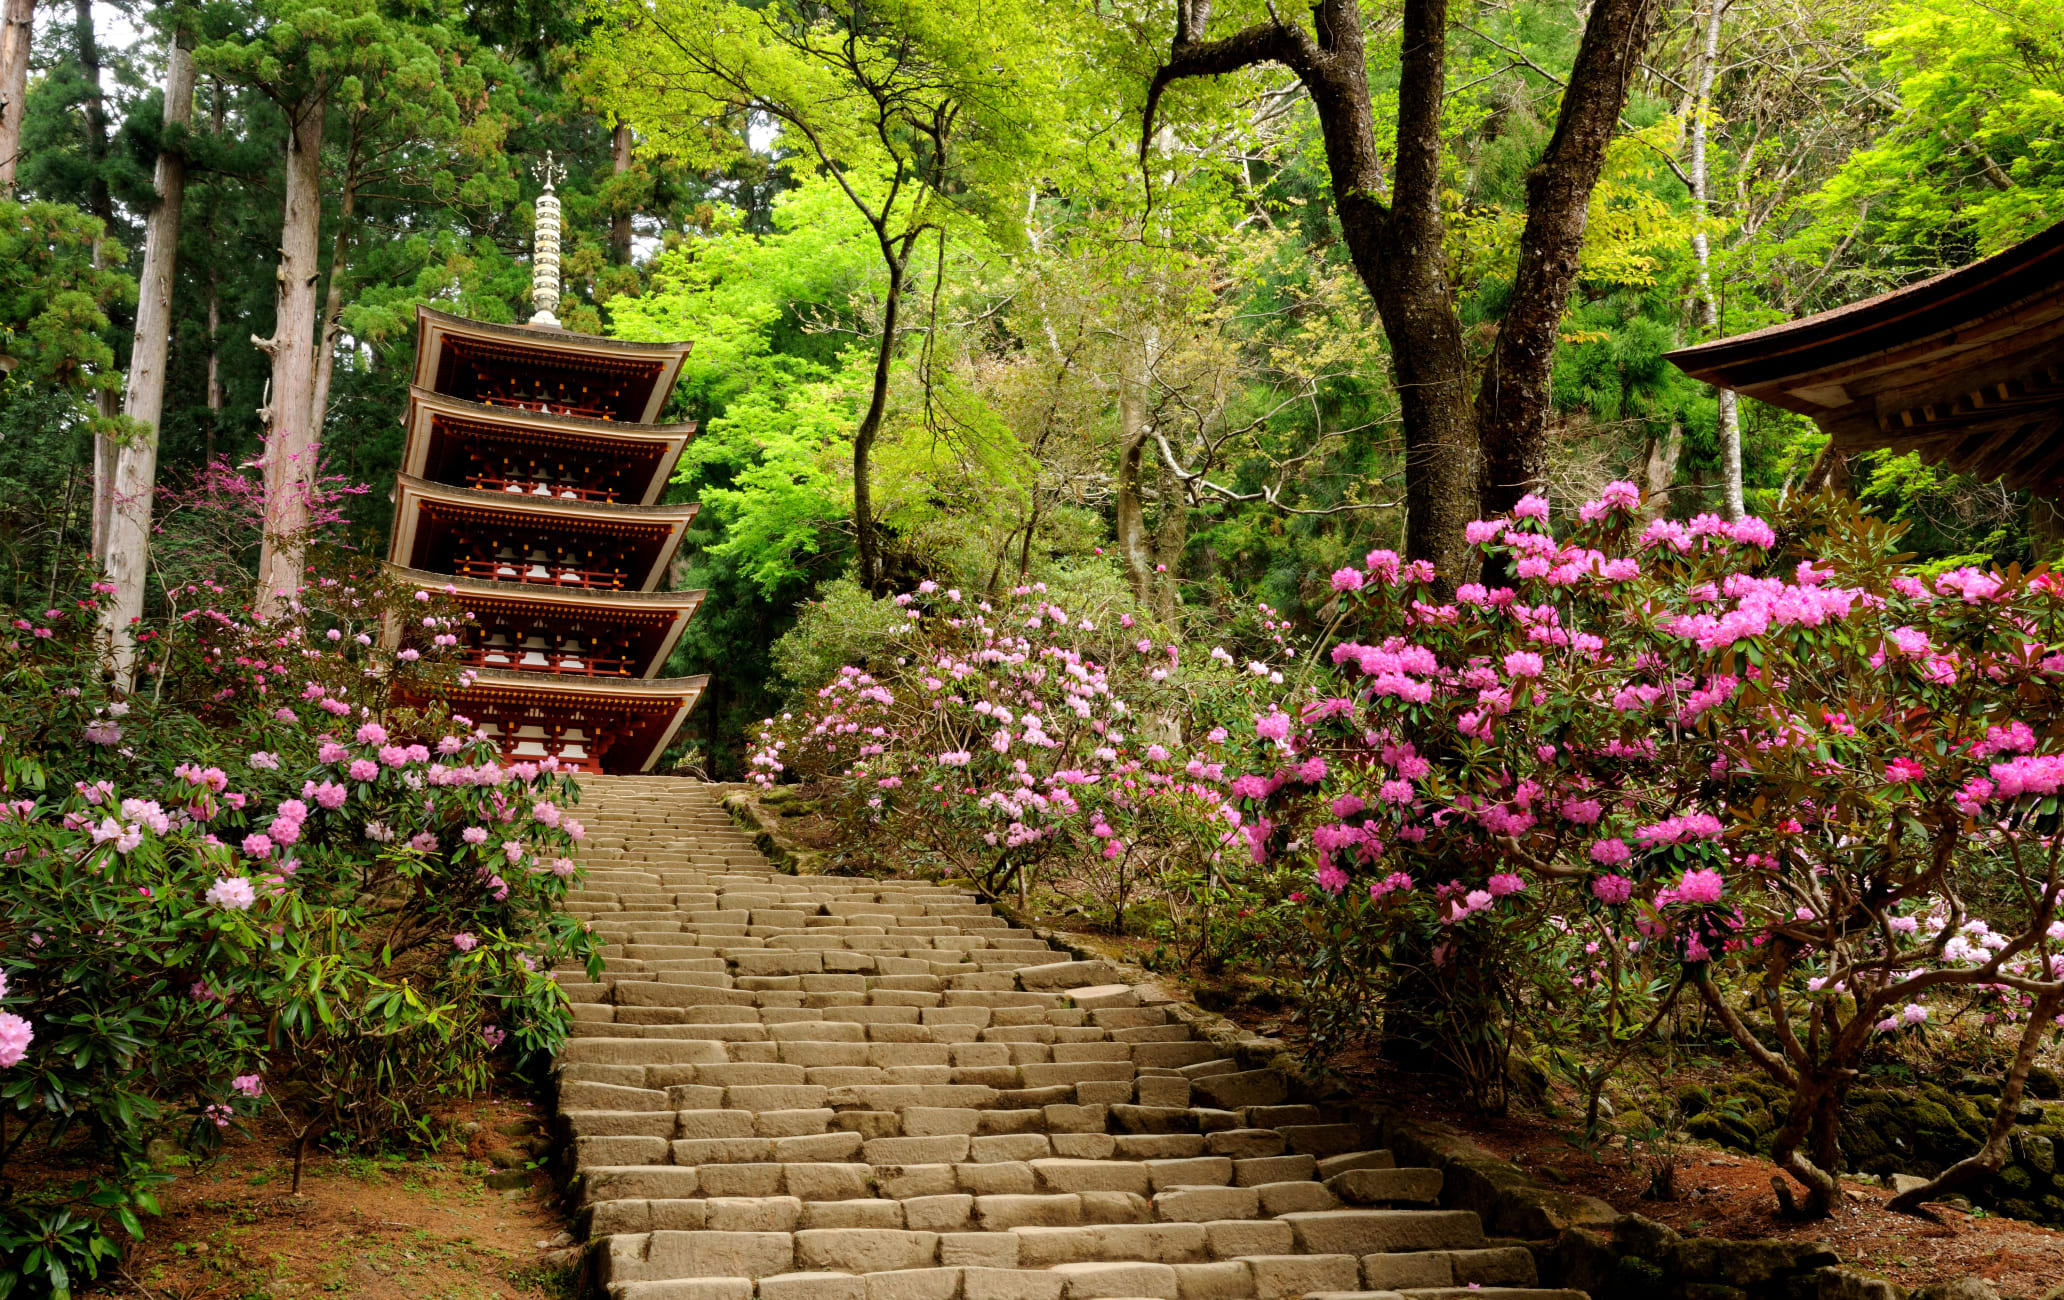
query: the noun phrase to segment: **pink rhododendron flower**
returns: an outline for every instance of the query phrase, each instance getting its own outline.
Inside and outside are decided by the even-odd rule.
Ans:
[[[1620,838],[1609,838],[1597,841],[1590,847],[1589,854],[1594,861],[1606,866],[1615,866],[1623,864],[1632,858],[1632,849]]]
[[[231,1082],[231,1087],[237,1092],[247,1097],[255,1098],[261,1095],[264,1090],[262,1077],[257,1074],[246,1074],[235,1077]]]
[[[462,931],[453,935],[452,941],[455,947],[461,952],[470,952],[478,946],[478,938],[471,933]]]
[[[1599,900],[1609,905],[1621,905],[1628,901],[1633,891],[1633,881],[1616,873],[1594,877],[1591,882],[1591,890]],[[1625,846],[1620,840],[1602,842],[1617,844],[1624,850]]]
[[[468,844],[477,846],[485,843],[489,837],[489,832],[483,827],[474,826],[464,829],[462,833],[462,839]]]
[[[1885,769],[1887,780],[1895,783],[1920,780],[1925,774],[1925,769],[1918,761],[1901,755],[1887,761]]]
[[[1488,892],[1495,898],[1517,893],[1524,891],[1527,887],[1525,879],[1515,873],[1499,873],[1491,876],[1487,883]]]
[[[372,722],[368,722],[361,725],[355,733],[355,739],[361,744],[378,746],[387,742],[388,734],[382,725]]]
[[[206,893],[206,902],[223,910],[247,910],[256,902],[256,895],[250,879],[238,876],[218,878]]]
[[[1534,652],[1516,651],[1506,655],[1503,662],[1507,673],[1516,678],[1536,678],[1543,672],[1544,663],[1542,656]]]
[[[31,1021],[13,1013],[0,1013],[0,1068],[10,1068],[18,1064],[25,1058],[28,1048],[34,1037]]]
[[[347,775],[352,779],[358,781],[371,781],[377,779],[379,772],[379,765],[372,759],[358,759],[351,762],[347,769]]]
[[[1328,893],[1337,895],[1344,889],[1349,879],[1346,872],[1331,864],[1327,864],[1318,869],[1315,879],[1318,885]]]
[[[1549,504],[1546,499],[1529,492],[1513,506],[1512,513],[1515,518],[1545,520],[1549,517]]]
[[[1673,890],[1676,901],[1698,905],[1716,904],[1721,900],[1725,887],[1724,879],[1719,871],[1711,869],[1687,870]]]

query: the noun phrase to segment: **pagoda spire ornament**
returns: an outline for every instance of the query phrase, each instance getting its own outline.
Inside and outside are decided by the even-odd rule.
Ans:
[[[565,176],[565,168],[554,163],[550,150],[535,172],[543,187],[535,206],[534,250],[532,295],[536,310],[529,324],[556,329],[563,328],[555,313],[560,301],[560,259],[561,205],[555,192],[555,182]]]

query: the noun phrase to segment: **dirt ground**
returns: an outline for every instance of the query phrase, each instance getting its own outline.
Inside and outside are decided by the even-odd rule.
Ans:
[[[509,1129],[540,1119],[536,1105],[518,1099],[464,1103],[446,1117],[452,1124],[475,1123],[478,1131],[455,1135],[436,1151],[412,1156],[336,1156],[311,1151],[298,1197],[291,1195],[291,1144],[284,1128],[274,1123],[230,1144],[212,1161],[187,1169],[161,1194],[164,1216],[146,1222],[147,1238],[85,1295],[159,1300],[261,1300],[337,1296],[366,1300],[567,1300],[575,1294],[566,1259],[555,1254],[571,1241],[546,1174],[494,1162],[511,1154]],[[521,1186],[501,1190],[486,1185],[490,1174],[506,1174]]]
[[[1833,1220],[1803,1222],[1782,1218],[1772,1183],[1777,1170],[1768,1162],[1693,1140],[1662,1150],[1620,1142],[1588,1148],[1579,1141],[1580,1116],[1515,1106],[1506,1117],[1488,1117],[1465,1108],[1450,1082],[1398,1070],[1362,1055],[1344,1062],[1343,1079],[1351,1092],[1406,1109],[1417,1118],[1447,1125],[1546,1183],[1600,1198],[1619,1209],[1661,1222],[1686,1235],[1740,1239],[1771,1238],[1822,1242],[1845,1262],[1915,1287],[1974,1275],[1990,1282],[2005,1300],[2064,1300],[2064,1232],[1996,1215],[1935,1204],[1936,1222],[1883,1210],[1893,1194],[1870,1179],[1845,1177],[1846,1206]],[[1676,1159],[1675,1200],[1648,1199],[1654,1163],[1670,1153]],[[1233,1013],[1233,1017],[1267,1034],[1288,1028],[1270,1015]]]

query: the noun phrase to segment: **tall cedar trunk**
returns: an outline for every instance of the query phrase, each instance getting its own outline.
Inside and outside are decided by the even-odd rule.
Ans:
[[[90,169],[87,184],[87,209],[102,222],[104,237],[113,238],[115,213],[105,172],[108,153],[107,125],[101,66],[90,0],[74,0],[74,32],[77,61],[86,92],[82,107]],[[95,432],[90,544],[95,564],[105,564],[113,509],[118,445],[111,433],[103,431]],[[96,393],[96,405],[104,427],[111,426],[119,410],[119,397],[109,388]],[[93,259],[96,268],[105,268],[108,262],[102,246],[96,246]]]
[[[1438,189],[1447,14],[1445,0],[1404,0],[1396,113],[1395,181],[1386,207],[1382,156],[1375,138],[1359,7],[1355,0],[1317,0],[1312,31],[1274,17],[1220,39],[1206,40],[1210,0],[1179,0],[1171,54],[1150,85],[1140,148],[1144,163],[1160,97],[1171,83],[1273,62],[1291,69],[1313,101],[1322,129],[1337,215],[1353,264],[1379,309],[1390,348],[1405,430],[1408,557],[1432,561],[1449,586],[1460,581],[1469,561],[1463,526],[1485,505],[1509,504],[1540,480],[1546,460],[1549,367],[1582,245],[1588,202],[1652,24],[1655,0],[1599,0],[1592,6],[1547,154],[1528,179],[1528,214],[1511,298],[1478,401],[1469,400],[1469,361],[1446,272]]]
[[[321,152],[326,104],[320,99],[300,105],[299,117],[291,122],[285,162],[285,190],[276,293],[275,331],[271,339],[253,341],[271,356],[271,382],[264,458],[265,520],[259,565],[258,614],[270,618],[301,586],[312,493],[320,451],[319,436],[310,419],[313,394],[319,228],[321,213]]]
[[[1707,144],[1712,92],[1716,72],[1721,24],[1730,0],[1709,0],[1704,22],[1689,135],[1688,179],[1695,210],[1702,216],[1711,210]],[[1738,402],[1734,390],[1715,386],[1717,438],[1721,451],[1724,508],[1729,519],[1740,519],[1745,513]],[[1717,299],[1711,284],[1708,234],[1701,228],[1694,232],[1692,243],[1697,265],[1696,306],[1700,325],[1708,338],[1717,335],[1721,323]]]
[[[884,418],[891,376],[891,367],[897,336],[906,268],[905,256],[899,256],[885,239],[882,246],[889,273],[882,328],[873,375],[869,406],[855,433],[853,449],[857,577],[863,589],[878,592],[883,580],[877,533],[872,513],[870,476],[872,448]]]
[[[155,165],[156,202],[148,218],[131,363],[122,413],[141,427],[120,450],[116,461],[106,569],[115,591],[102,613],[102,631],[112,654],[117,681],[125,691],[133,684],[135,669],[132,624],[143,612],[160,428],[171,332],[171,298],[175,283],[185,178],[182,132],[191,119],[196,77],[193,49],[176,34],[168,56],[163,113],[167,139]]]
[[[1673,420],[1665,433],[1651,436],[1643,461],[1643,513],[1650,518],[1663,514],[1682,448],[1682,427]]]
[[[0,198],[12,198],[16,189],[16,177],[34,21],[34,0],[4,0],[4,9],[0,9]]]
[[[204,438],[204,461],[212,464],[217,452],[217,439],[226,405],[226,395],[221,377],[221,280],[219,267],[211,265],[208,273],[206,403],[208,414]],[[226,116],[226,92],[220,79],[211,78],[210,113],[210,132],[219,139],[224,129]],[[214,214],[211,208],[207,222],[212,230]]]
[[[219,273],[211,268],[207,304],[207,321],[206,406],[208,413],[204,435],[204,460],[211,463],[216,456],[218,431],[226,404],[226,396],[221,378],[220,361],[220,342],[221,334]]]
[[[1478,426],[1483,455],[1482,498],[1486,517],[1509,510],[1523,495],[1545,489],[1549,444],[1550,372],[1567,304],[1575,282],[1586,231],[1589,202],[1618,125],[1631,81],[1647,47],[1659,5],[1656,0],[1598,0],[1591,9],[1547,151],[1526,178],[1528,219],[1522,235],[1512,297],[1483,377],[1478,400]]]
[[[318,441],[325,424],[338,342],[341,333],[341,314],[344,298],[344,275],[347,268],[357,183],[347,178],[341,195],[339,219],[334,237],[326,296],[321,315],[315,377],[310,407],[310,420]]]
[[[632,214],[626,209],[612,218],[609,243],[611,261],[622,266],[631,263],[633,246],[633,229]],[[615,125],[612,135],[613,174],[620,176],[628,172],[632,167],[634,142],[630,126],[620,120]]]

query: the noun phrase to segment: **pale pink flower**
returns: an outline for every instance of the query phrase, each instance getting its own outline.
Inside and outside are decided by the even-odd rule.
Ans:
[[[206,902],[224,910],[248,910],[256,901],[255,891],[249,879],[238,876],[218,878],[205,894]]]
[[[11,1013],[0,1013],[0,1068],[10,1068],[22,1062],[34,1037],[32,1023],[21,1016]]]

